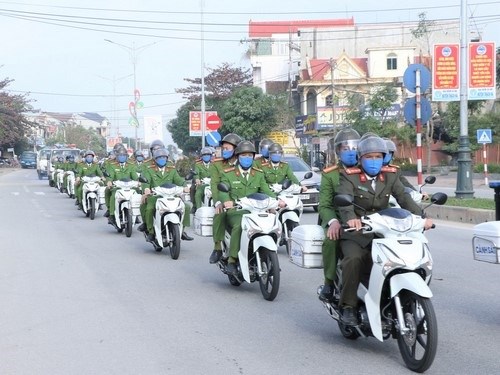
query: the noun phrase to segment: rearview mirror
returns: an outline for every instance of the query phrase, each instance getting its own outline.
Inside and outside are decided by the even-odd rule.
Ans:
[[[447,194],[438,192],[438,193],[433,194],[431,198],[431,202],[434,204],[440,205],[444,205],[446,202],[448,197]]]
[[[223,183],[219,183],[217,186],[218,190],[221,192],[223,192],[228,193],[230,190],[229,186],[227,184]]]
[[[334,205],[340,207],[347,207],[352,205],[353,203],[353,197],[350,195],[336,195],[334,198]]]
[[[313,177],[313,172],[310,171],[308,172],[304,175],[303,180],[309,179]]]
[[[436,180],[436,177],[434,176],[427,176],[425,179],[425,184],[434,184]]]
[[[140,176],[139,179],[140,182],[143,183],[148,183],[148,180],[142,176]]]
[[[289,179],[285,179],[282,184],[282,189],[285,190],[289,188],[292,184],[292,183]]]

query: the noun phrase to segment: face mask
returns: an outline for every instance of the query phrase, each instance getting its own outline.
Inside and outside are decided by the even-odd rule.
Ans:
[[[281,160],[282,155],[280,154],[273,154],[269,156],[271,157],[270,158],[273,163],[279,163]]]
[[[266,147],[262,149],[261,150],[261,154],[264,158],[268,158],[269,156],[269,151],[267,147]]]
[[[234,150],[222,150],[222,155],[223,159],[229,159],[233,156],[234,152]]]
[[[94,158],[92,157],[94,156],[87,156],[86,155],[85,160],[88,164],[92,163]]]
[[[383,165],[388,165],[391,161],[392,159],[392,155],[389,153],[387,153],[384,158],[383,161]]]
[[[210,162],[211,158],[211,155],[203,155],[202,158],[203,162],[207,163]]]
[[[241,167],[246,170],[247,169],[248,169],[252,166],[253,162],[253,157],[249,156],[239,156],[238,160]]]
[[[125,163],[127,159],[127,156],[125,155],[119,155],[117,158],[118,162],[121,163]]]
[[[137,162],[143,162],[144,161],[144,157],[140,156],[139,156],[137,157],[136,158]]]
[[[167,162],[167,158],[163,157],[158,157],[160,158],[155,159],[155,161],[158,166],[159,167],[163,167],[165,166]]]
[[[343,150],[345,151],[341,151],[339,156],[340,160],[344,166],[348,167],[352,167],[356,165],[357,163],[357,151],[353,150]]]
[[[379,158],[375,159],[362,159],[361,164],[362,162],[362,167],[365,173],[372,177],[377,175],[379,174],[382,167],[383,162],[383,158]]]

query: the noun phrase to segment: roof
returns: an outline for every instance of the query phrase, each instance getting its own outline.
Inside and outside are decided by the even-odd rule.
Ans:
[[[354,26],[354,18],[347,18],[345,19],[313,20],[280,21],[249,21],[249,37],[253,38],[264,37],[270,37],[274,34],[287,34],[291,32],[295,33],[302,28],[324,28],[348,26]]]
[[[310,65],[310,70],[306,69],[308,68],[302,70],[302,79],[307,80],[316,80],[314,81],[324,80],[325,75],[329,74],[330,68],[330,59],[310,59],[309,63]],[[360,70],[364,72],[367,76],[368,73],[367,58],[350,58],[348,59],[358,66]],[[336,59],[335,62],[336,62],[340,59]]]
[[[78,115],[85,118],[98,123],[102,123],[105,119],[106,118],[102,116],[97,113],[84,112],[82,113],[78,113]]]

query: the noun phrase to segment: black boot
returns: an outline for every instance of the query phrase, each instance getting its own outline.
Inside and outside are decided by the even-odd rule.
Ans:
[[[147,224],[143,223],[142,224],[138,226],[137,230],[141,232],[144,232],[146,229],[146,225]]]
[[[213,251],[209,259],[209,263],[212,264],[217,263],[220,259],[222,255],[222,251],[220,250],[213,250]]]
[[[187,241],[192,241],[193,239],[194,238],[189,236],[189,234],[188,236],[186,232],[183,232],[181,236],[181,239]]]
[[[345,306],[342,308],[341,315],[341,322],[346,325],[350,326],[354,326],[358,325],[358,322],[356,309],[350,306]]]
[[[110,217],[110,213],[109,210],[106,210],[105,214],[104,212],[104,217]]]
[[[322,301],[326,302],[330,302],[333,298],[333,285],[329,284],[325,284],[319,294],[319,299]]]

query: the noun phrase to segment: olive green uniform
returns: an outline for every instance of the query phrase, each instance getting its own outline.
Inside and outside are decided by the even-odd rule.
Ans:
[[[269,165],[270,162],[268,158],[263,158],[265,157],[261,156],[257,158],[256,157],[253,163],[253,167],[260,169],[261,169],[266,166]]]
[[[85,162],[86,163],[78,163],[76,177],[80,177],[80,178],[93,175],[96,176],[103,177],[103,174],[98,164],[94,163],[89,164]],[[77,200],[80,205],[82,203],[83,187],[83,181],[79,181],[81,182],[75,188]]]
[[[255,168],[251,168],[247,171],[242,172],[238,166],[234,166],[225,170],[220,181],[226,184],[230,187],[229,193],[220,192],[219,195],[221,202],[233,201],[234,202],[238,199],[242,198],[254,193],[260,192],[275,198],[275,194],[270,189],[265,180],[264,173],[260,170]],[[230,257],[237,259],[239,249],[242,230],[241,225],[242,215],[249,212],[245,210],[241,210],[231,209],[227,211],[227,224],[231,231],[230,248]]]
[[[178,173],[174,166],[168,165],[162,168],[158,167],[155,163],[155,167],[150,167],[143,170],[144,176],[148,182],[143,184],[143,189],[149,188],[149,189],[170,183],[179,186],[184,186],[185,181]],[[161,196],[150,195],[146,200],[146,202],[141,205],[140,209],[143,222],[146,224],[147,231],[150,233],[154,233],[153,222],[156,202]],[[189,206],[186,203],[184,215],[183,224],[187,228],[190,224]]]
[[[360,168],[355,167],[346,169],[340,172],[339,186],[336,194],[347,194],[353,196],[356,206],[342,207],[338,209],[341,222],[346,223],[350,220],[360,218],[366,211],[368,215],[389,207],[389,196],[393,195],[402,207],[418,215],[422,215],[422,210],[405,191],[397,173],[397,168],[385,166],[377,176],[375,190],[372,187],[372,182]],[[360,231],[354,232],[344,232],[341,237],[341,248],[343,255],[342,265],[343,271],[343,288],[340,302],[341,306],[357,307],[357,289],[362,276],[369,274],[372,262],[371,257],[371,242],[374,238],[374,234],[364,234]]]
[[[65,163],[63,168],[65,172],[71,171],[75,172],[77,168],[78,164],[75,162],[67,162]],[[63,186],[65,190],[67,186],[68,175],[69,174],[65,173],[63,179]]]
[[[138,180],[138,175],[137,175],[135,166],[132,163],[126,162],[122,164],[118,163],[108,166],[108,173],[107,182],[111,182],[124,179],[130,179],[136,181]],[[120,188],[114,187],[109,188],[105,189],[110,191],[110,197],[107,203],[107,208],[110,213],[110,217],[114,217],[115,207],[115,199],[116,191]]]
[[[333,203],[335,194],[339,184],[339,172],[341,169],[335,165],[324,169],[322,173],[320,194],[319,201],[319,215],[320,223],[325,229],[325,238],[322,245],[322,256],[323,260],[325,284],[333,284],[336,275],[337,259],[337,241],[329,239],[326,235],[329,227],[329,223],[333,220],[338,219],[338,213]]]
[[[204,163],[203,160],[198,160],[195,165],[195,174],[196,172],[195,179],[201,180],[204,178],[210,177],[210,167],[212,163]],[[201,208],[204,197],[204,189],[209,185],[203,184],[199,184],[201,185],[196,186],[195,196],[195,208]]]
[[[280,184],[286,179],[290,180],[294,184],[299,184],[299,180],[297,179],[288,163],[284,162],[274,163],[270,162],[264,164],[260,169],[262,170],[265,176],[266,182],[269,184],[273,184],[277,183]]]
[[[232,166],[236,163],[237,158],[234,156],[229,159],[218,158],[213,160],[209,169],[209,173],[211,178],[211,188],[214,205],[220,201],[219,195],[220,193],[217,186],[221,181],[221,179],[224,174],[224,170]],[[221,240],[223,242],[225,230],[227,213],[224,211],[214,215],[213,224],[213,233],[214,249],[218,250],[222,250],[221,245]]]

